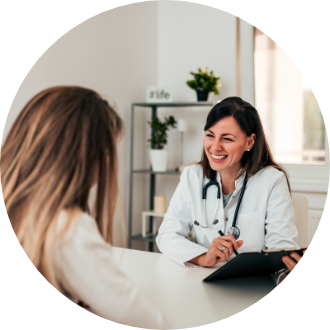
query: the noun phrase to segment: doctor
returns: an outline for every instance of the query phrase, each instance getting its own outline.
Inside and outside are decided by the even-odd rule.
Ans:
[[[298,235],[295,225],[293,205],[290,194],[290,185],[285,170],[275,162],[269,148],[257,110],[250,104],[237,97],[231,97],[225,99],[213,107],[208,115],[204,129],[205,133],[202,157],[199,164],[186,167],[182,173],[179,184],[173,196],[156,240],[159,249],[166,257],[183,266],[192,266],[196,265],[210,267],[231,257],[233,253],[233,247],[241,252],[259,251],[265,249],[299,247],[297,243]],[[194,226],[197,244],[189,240],[188,236]],[[225,236],[219,236],[219,229]]]

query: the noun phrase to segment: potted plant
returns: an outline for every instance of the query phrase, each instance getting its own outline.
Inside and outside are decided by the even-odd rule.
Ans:
[[[175,128],[177,123],[173,116],[169,116],[164,118],[164,122],[161,122],[158,117],[153,118],[152,121],[147,121],[152,130],[151,137],[147,142],[151,142],[151,150],[149,151],[151,164],[153,171],[158,172],[164,172],[167,170],[168,154],[168,150],[163,149],[167,142],[167,136],[168,138],[167,132],[170,127]]]
[[[190,73],[194,78],[193,80],[189,80],[185,83],[191,88],[197,91],[197,97],[198,101],[207,101],[208,96],[209,92],[214,92],[215,96],[220,94],[217,88],[221,86],[221,84],[218,79],[220,79],[218,75],[214,75],[213,71],[208,72],[208,68],[205,69],[205,73],[201,68],[198,68],[198,72],[197,73],[191,72]]]

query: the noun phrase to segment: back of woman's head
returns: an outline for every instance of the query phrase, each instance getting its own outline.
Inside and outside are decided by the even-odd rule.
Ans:
[[[100,232],[108,242],[112,242],[112,219],[115,207],[118,187],[117,180],[117,140],[122,128],[122,121],[115,111],[95,92],[86,88],[70,86],[60,86],[47,89],[39,93],[30,100],[21,111],[8,134],[1,151],[1,179],[4,198],[9,218],[19,240],[38,269],[42,268],[43,258],[47,258],[47,246],[50,246],[56,230],[56,220],[61,210],[78,208],[85,212],[90,212],[88,208],[88,198],[91,186],[98,181],[94,213]]]
[[[262,124],[257,110],[249,103],[238,97],[228,97],[215,105],[208,114],[204,131],[208,130],[218,122],[227,117],[233,117],[247,137],[249,137],[253,134],[255,134],[255,142],[251,151],[244,153],[241,159],[241,165],[244,171],[241,172],[241,175],[245,170],[248,175],[252,175],[264,168],[268,166],[274,167],[281,171],[286,175],[289,187],[290,188],[287,174],[281,166],[275,162],[265,136]],[[204,150],[203,151],[201,163],[203,169],[204,175],[211,179],[215,179],[215,173],[211,168]]]

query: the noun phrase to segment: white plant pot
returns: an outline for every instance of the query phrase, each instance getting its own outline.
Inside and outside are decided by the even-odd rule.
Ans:
[[[169,151],[164,149],[161,150],[157,149],[153,149],[149,150],[150,159],[152,170],[156,172],[165,172],[167,171],[168,157]]]

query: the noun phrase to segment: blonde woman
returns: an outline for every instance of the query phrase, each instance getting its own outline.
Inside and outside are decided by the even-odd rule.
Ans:
[[[116,322],[136,327],[151,328],[164,328],[168,326],[161,313],[141,296],[135,284],[120,271],[113,260],[111,250],[113,228],[113,218],[118,192],[117,174],[118,170],[117,157],[117,141],[122,129],[122,121],[115,111],[95,92],[86,88],[61,86],[47,89],[34,96],[25,106],[14,123],[3,145],[1,152],[1,181],[6,208],[15,233],[31,261],[47,280],[70,299],[76,303],[82,301],[90,307],[91,311],[100,316]],[[88,203],[91,188],[96,185],[96,196],[93,208],[89,210]]]

